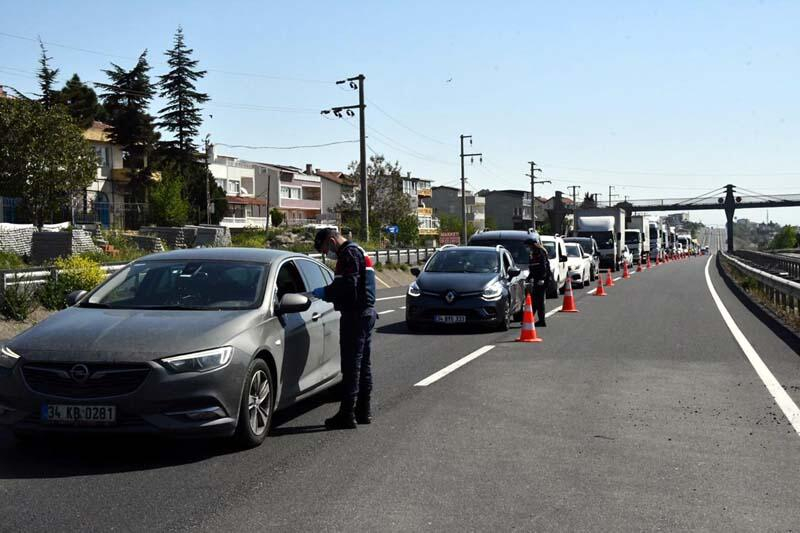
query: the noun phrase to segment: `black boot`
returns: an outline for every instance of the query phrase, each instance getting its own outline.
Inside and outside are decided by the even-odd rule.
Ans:
[[[354,413],[354,401],[350,399],[342,401],[339,411],[332,417],[325,420],[325,425],[328,430],[345,429],[354,429],[357,427]]]
[[[367,394],[363,395],[359,395],[355,410],[355,415],[357,423],[362,425],[371,424],[372,419],[371,414],[370,395]]]

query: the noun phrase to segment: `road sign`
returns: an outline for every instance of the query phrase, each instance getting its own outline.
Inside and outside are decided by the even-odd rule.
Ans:
[[[459,232],[441,232],[439,236],[439,241],[440,245],[451,244],[460,245],[460,236]]]
[[[385,231],[390,234],[395,235],[399,233],[399,226],[395,225],[390,225],[385,228]]]

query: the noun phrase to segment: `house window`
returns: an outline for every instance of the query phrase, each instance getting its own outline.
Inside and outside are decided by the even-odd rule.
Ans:
[[[298,187],[281,186],[280,190],[280,194],[281,198],[286,199],[298,199],[296,200],[302,199],[302,188]]]
[[[103,168],[109,168],[108,148],[105,146],[94,146],[95,152],[99,160],[98,165]]]
[[[313,200],[320,201],[320,189],[311,187],[307,187],[302,190],[303,199],[309,200]]]
[[[217,186],[223,189],[223,192],[225,189],[225,180],[223,179],[215,179],[215,182]]]
[[[240,190],[240,183],[237,181],[228,181],[228,192],[234,194],[238,194]]]

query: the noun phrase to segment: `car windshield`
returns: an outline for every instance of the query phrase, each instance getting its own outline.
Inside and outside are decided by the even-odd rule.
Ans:
[[[649,232],[649,238],[652,240],[654,240],[658,238],[658,231],[656,227],[650,227]]]
[[[614,237],[612,231],[605,231],[603,232],[582,232],[578,234],[585,237],[593,237],[598,244],[598,247],[603,249],[614,248]]]
[[[499,264],[497,251],[491,250],[478,250],[450,249],[440,251],[432,257],[425,270],[426,272],[443,273],[495,273],[499,271]]]
[[[547,251],[550,259],[554,259],[556,256],[556,246],[555,242],[551,241],[546,241],[542,242],[543,245]]]
[[[582,257],[580,248],[578,244],[567,244],[566,246],[567,256],[570,257],[578,257],[578,258]]]
[[[629,245],[634,244],[639,244],[640,241],[640,237],[638,233],[634,233],[630,234],[626,232],[626,238],[625,243]]]
[[[97,307],[119,309],[150,309],[221,310],[248,309],[257,307],[261,301],[268,265],[244,262],[195,260],[171,261],[138,261],[126,267],[102,286],[89,298],[82,303],[80,307]]]
[[[530,260],[529,249],[527,245],[521,240],[506,240],[495,239],[491,240],[483,240],[476,242],[471,242],[470,245],[479,246],[493,247],[500,245],[507,249],[511,254],[514,260],[517,265],[528,265]]]

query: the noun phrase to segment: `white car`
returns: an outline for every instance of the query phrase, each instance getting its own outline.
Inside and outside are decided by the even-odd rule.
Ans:
[[[565,245],[567,256],[567,262],[568,276],[572,283],[573,288],[588,286],[591,280],[592,264],[592,256],[584,252],[582,246],[578,243],[573,243],[567,242]]]
[[[547,251],[549,256],[552,275],[552,280],[547,290],[547,298],[557,298],[559,292],[563,294],[566,288],[567,274],[567,257],[564,240],[559,236],[552,236],[540,235],[540,241]]]

